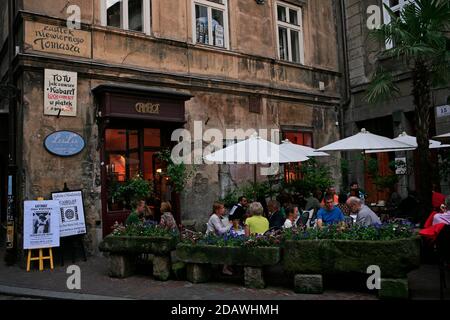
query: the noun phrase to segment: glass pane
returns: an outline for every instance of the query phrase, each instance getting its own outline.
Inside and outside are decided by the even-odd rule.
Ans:
[[[121,182],[127,181],[126,180],[126,161],[125,154],[115,153],[114,154],[110,154],[108,160],[108,164],[106,165],[106,169],[108,174],[111,178],[111,180],[115,180]]]
[[[137,149],[139,146],[139,142],[138,131],[136,130],[130,130],[128,131],[129,143],[129,149]]]
[[[288,29],[279,27],[279,43],[280,59],[283,60],[288,60],[288,45],[287,30]]]
[[[126,149],[126,130],[122,129],[107,129],[105,133],[105,147],[106,151],[125,151]]]
[[[389,0],[389,5],[391,8],[395,6],[399,5],[399,0]]]
[[[291,38],[291,51],[292,61],[295,62],[300,63],[300,54],[299,37],[299,33],[296,31],[291,30],[290,32]]]
[[[224,1],[224,0],[209,0],[207,1],[219,4],[223,4],[221,5],[225,4]]]
[[[198,5],[195,6],[196,16],[196,42],[205,44],[209,44],[208,33],[209,35],[208,24],[208,11],[207,7]]]
[[[122,0],[106,0],[107,20],[107,26],[111,26],[120,28],[121,26],[121,8]]]
[[[137,152],[132,152],[134,153],[130,153],[130,156],[128,160],[129,168],[129,175],[130,179],[134,177],[140,173],[140,164],[139,153]]]
[[[286,11],[286,7],[280,6],[277,7],[278,17],[278,21],[287,22]]]
[[[143,32],[143,15],[142,0],[128,0],[129,22],[129,28],[130,30],[139,31]]]
[[[155,129],[145,128],[144,131],[144,146],[147,147],[160,147],[161,141],[160,129]]]
[[[147,180],[154,180],[154,160],[155,162],[157,160],[155,154],[157,152],[144,152],[144,179]],[[162,168],[158,167],[156,163],[155,164],[156,166],[155,171],[158,169],[162,170],[160,169]]]
[[[303,145],[310,147],[313,147],[312,140],[312,133],[304,133],[304,141]]]
[[[296,10],[289,9],[290,20],[289,21],[290,23],[295,25],[299,25],[298,20],[298,14]]]
[[[223,11],[212,9],[212,15],[213,37],[214,41],[213,45],[221,47],[225,46],[224,36],[224,32]]]

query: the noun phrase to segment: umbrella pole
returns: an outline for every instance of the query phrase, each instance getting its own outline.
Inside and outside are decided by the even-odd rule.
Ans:
[[[256,182],[257,168],[257,164],[254,164],[254,183],[256,186]]]

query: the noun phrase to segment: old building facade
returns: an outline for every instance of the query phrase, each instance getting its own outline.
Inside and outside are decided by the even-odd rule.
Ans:
[[[344,110],[344,119],[345,137],[354,134],[365,128],[374,133],[394,138],[403,132],[415,136],[415,117],[412,90],[412,81],[411,74],[404,71],[397,61],[389,58],[380,58],[380,52],[392,47],[392,43],[380,44],[369,37],[368,19],[375,14],[371,6],[380,7],[381,22],[389,23],[390,18],[383,5],[389,6],[398,15],[407,4],[413,2],[408,0],[350,0],[345,2],[346,40],[346,48],[348,60],[348,85],[349,91],[347,95],[350,98]],[[400,90],[399,98],[385,101],[376,105],[367,103],[366,96],[366,89],[378,65],[383,65],[385,69],[396,70],[397,84]],[[446,87],[436,88],[432,91],[432,103],[430,133],[430,138],[450,131],[450,113],[441,111],[450,103],[450,89]],[[410,169],[408,175],[402,176],[397,190],[404,198],[409,190],[418,190],[420,186],[420,177],[414,174],[416,164],[414,152],[407,153],[381,153],[371,156],[378,160],[381,166],[380,170],[387,170],[387,163],[394,161],[396,157],[407,159],[407,164]],[[363,174],[363,167],[359,154],[353,153],[347,155],[349,162],[350,181],[357,180],[367,188],[371,189],[369,178]],[[448,181],[441,181],[441,188],[444,193],[449,193]],[[433,151],[433,159],[437,162],[437,152]],[[376,192],[372,187],[373,200],[376,200]],[[379,194],[380,197],[387,196]]]
[[[23,201],[40,197],[49,198],[52,191],[61,190],[65,182],[70,189],[83,189],[88,234],[86,238],[91,252],[95,252],[98,242],[108,231],[114,221],[123,219],[127,213],[112,207],[109,193],[111,173],[121,182],[140,172],[149,180],[158,180],[159,164],[154,154],[165,147],[172,147],[171,135],[174,130],[184,127],[194,136],[196,123],[200,123],[203,132],[214,127],[225,133],[226,129],[280,129],[284,137],[302,137],[304,143],[318,148],[339,138],[338,116],[343,79],[340,58],[340,7],[337,1],[275,0],[76,0],[68,2],[64,0],[11,0],[13,20],[1,26],[0,41],[1,53],[0,76],[3,82],[12,81],[21,94],[9,105],[9,118],[14,126],[14,144],[10,161],[17,167],[14,179],[17,243],[20,247],[21,207]],[[181,220],[194,220],[201,224],[207,220],[211,205],[230,187],[252,179],[254,172],[245,166],[224,166],[200,164],[181,195]],[[76,103],[70,115],[49,109],[46,99],[51,99],[46,90],[56,94],[70,93],[49,89],[49,69],[76,77]],[[72,157],[58,157],[48,152],[42,144],[49,134],[61,130],[75,132],[83,138],[86,145],[82,152]],[[80,29],[68,28],[66,18],[76,16],[79,8]],[[14,52],[8,61],[8,35],[13,38]],[[7,0],[0,3],[3,21],[7,21]],[[157,187],[161,197],[168,191],[163,181],[158,181]],[[338,159],[332,158],[334,174],[339,175]]]

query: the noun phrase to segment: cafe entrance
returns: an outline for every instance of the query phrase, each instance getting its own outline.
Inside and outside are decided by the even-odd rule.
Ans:
[[[125,198],[118,196],[118,189],[134,179],[143,179],[151,184],[153,188],[152,196],[146,199],[147,204],[152,208],[156,218],[160,217],[159,208],[161,201],[170,201],[174,209],[173,215],[180,222],[180,213],[169,180],[165,175],[166,164],[160,160],[158,153],[166,149],[171,149],[176,142],[171,141],[172,132],[184,125],[185,108],[184,104],[191,96],[171,91],[164,91],[138,86],[126,87],[111,85],[101,85],[93,90],[99,102],[99,126],[101,141],[101,147],[102,177],[101,181],[102,217],[103,237],[110,233],[115,222],[124,223],[132,209],[132,203]]]

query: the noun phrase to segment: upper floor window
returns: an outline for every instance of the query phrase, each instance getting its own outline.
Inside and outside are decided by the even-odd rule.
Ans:
[[[193,34],[194,43],[200,43],[218,47],[229,48],[228,41],[229,37],[228,32],[228,0],[193,0]]]
[[[150,34],[150,21],[151,17],[150,8],[150,0],[102,0],[102,26],[108,26]]]
[[[282,60],[304,64],[303,32],[302,21],[302,12],[301,8],[286,4],[281,2],[276,2],[277,30],[277,37],[279,52],[279,58]]]
[[[406,5],[416,2],[413,0],[383,0],[383,4],[389,7],[394,13],[397,17],[400,17],[402,11]],[[391,17],[383,5],[384,19],[384,23],[388,25],[391,21]],[[392,41],[386,41],[386,49],[392,49],[395,45]]]

